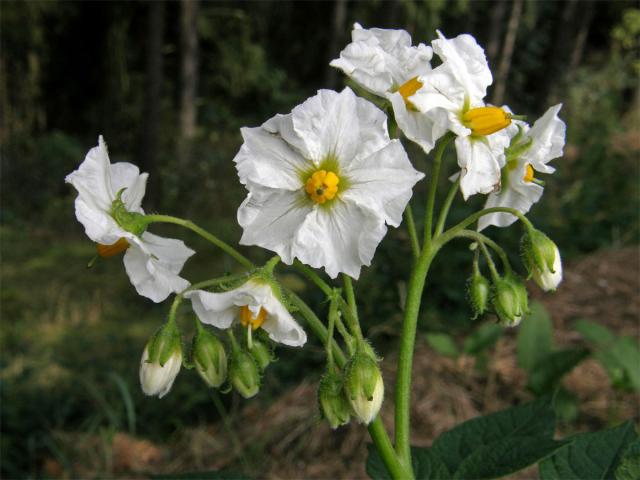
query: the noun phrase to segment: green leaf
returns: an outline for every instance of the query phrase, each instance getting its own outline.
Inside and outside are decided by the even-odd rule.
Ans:
[[[473,355],[477,355],[494,345],[501,336],[504,330],[500,325],[494,324],[485,324],[479,328],[469,336],[466,339],[463,346],[463,350],[466,354]]]
[[[430,333],[426,335],[426,339],[429,344],[435,351],[441,355],[451,357],[456,357],[460,354],[451,336],[447,334],[441,333]]]
[[[586,340],[600,346],[607,346],[615,341],[616,337],[608,328],[597,323],[586,320],[578,320],[574,326],[575,330],[579,332]]]
[[[531,372],[540,360],[550,354],[553,348],[552,323],[546,310],[540,302],[534,302],[531,306],[531,311],[528,317],[523,320],[518,333],[517,344],[517,353],[518,365],[525,370]]]
[[[528,387],[535,393],[539,395],[550,392],[557,384],[564,375],[570,371],[585,358],[589,355],[589,350],[582,348],[569,349],[553,352],[542,358],[535,364],[534,368],[530,371]]]
[[[416,480],[443,480],[452,478],[446,466],[442,461],[432,450],[427,448],[411,447],[412,459],[412,466]],[[385,466],[378,452],[373,444],[367,444],[368,454],[366,466],[366,471],[370,478],[377,480],[391,480],[392,478]]]
[[[220,470],[218,471],[188,472],[184,473],[169,474],[151,475],[150,478],[154,480],[250,480],[250,478],[242,474],[226,470]]]
[[[632,442],[637,441],[638,437],[632,422],[628,421],[620,426],[599,432],[580,434],[567,438],[573,442],[558,450],[555,454],[541,462],[539,466],[539,472],[542,480],[573,480],[596,479],[609,479],[614,477],[614,473],[623,455]]]
[[[618,467],[615,472],[615,480],[636,480],[640,478],[640,439],[637,439],[631,443],[625,451],[620,462]]]
[[[523,469],[547,457],[567,443],[562,441],[555,441],[549,438],[540,436],[534,436],[518,437],[511,436],[479,448],[471,454],[460,464],[453,477],[455,479],[491,479],[505,476]]]
[[[488,415],[475,418],[461,424],[437,438],[433,444],[432,449],[443,461],[450,472],[456,472],[466,459],[474,454],[477,450],[494,445],[498,448],[505,441],[516,438],[533,437],[538,443],[552,438],[555,428],[555,416],[549,396],[536,401]]]

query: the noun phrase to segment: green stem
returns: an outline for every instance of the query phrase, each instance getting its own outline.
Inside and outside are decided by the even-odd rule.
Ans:
[[[427,204],[425,214],[424,237],[424,244],[425,248],[431,242],[432,236],[432,227],[434,208],[440,169],[442,161],[442,157],[446,147],[451,140],[455,135],[451,132],[449,132],[441,138],[436,148],[431,176],[431,180],[428,192]]]
[[[493,281],[496,282],[499,280],[500,276],[498,272],[491,256],[485,244],[481,241],[478,242],[479,247],[482,251],[483,255],[485,256]]]
[[[396,383],[395,408],[395,441],[396,451],[405,469],[411,470],[410,429],[410,411],[412,367],[418,316],[426,278],[431,263],[440,247],[434,243],[425,246],[411,273],[408,289],[401,335]]]
[[[345,312],[346,317],[353,334],[354,334],[359,341],[363,340],[363,336],[359,322],[357,310],[357,306],[353,287],[351,277],[345,274],[342,274],[343,281],[345,292],[347,299],[347,305],[349,312]]]
[[[404,213],[407,228],[410,239],[411,247],[413,256],[416,261],[419,256],[420,252],[420,246],[418,238],[411,206],[410,204],[407,204]]]
[[[456,237],[469,238],[486,245],[496,252],[496,253],[500,258],[506,273],[511,273],[511,266],[509,262],[508,257],[504,249],[491,239],[482,233],[471,230],[461,230]]]
[[[296,259],[294,262],[293,266],[306,276],[310,280],[327,296],[330,297],[333,291],[332,287],[325,282],[313,269],[302,263]]]
[[[169,223],[179,225],[191,230],[208,241],[222,250],[241,264],[248,268],[255,268],[252,262],[234,248],[214,235],[195,224],[189,220],[185,220],[180,218],[167,215],[153,214],[144,216],[149,223]]]
[[[452,185],[447,195],[443,206],[439,214],[434,236],[437,236],[441,234],[444,228],[445,223],[452,203],[454,198],[458,191],[460,183],[460,175]]]

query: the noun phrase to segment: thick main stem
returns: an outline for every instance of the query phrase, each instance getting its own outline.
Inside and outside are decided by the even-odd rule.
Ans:
[[[395,398],[395,447],[400,460],[406,469],[411,470],[410,431],[411,376],[417,324],[426,277],[431,263],[439,247],[429,244],[425,247],[412,271],[408,288],[398,361]]]

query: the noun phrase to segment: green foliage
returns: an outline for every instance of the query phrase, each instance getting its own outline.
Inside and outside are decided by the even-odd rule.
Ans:
[[[426,339],[429,344],[435,351],[441,355],[451,357],[458,357],[459,353],[458,349],[453,339],[450,335],[443,333],[429,333],[426,335]]]
[[[483,325],[469,335],[464,341],[463,348],[464,353],[471,355],[479,355],[493,346],[502,335],[504,333],[504,329],[502,326],[495,324],[488,323]]]
[[[637,449],[638,436],[631,421],[614,428],[600,432],[580,434],[570,437],[571,443],[562,448],[549,458],[541,462],[539,471],[542,480],[562,480],[607,479],[615,477],[619,480],[624,477],[618,476],[616,470],[620,464],[622,468],[621,474],[629,472],[637,473],[638,447]],[[636,443],[634,447],[627,452],[632,443]]]
[[[224,469],[226,470],[214,471],[190,472],[183,473],[156,475],[151,475],[150,478],[154,480],[250,480],[251,477],[246,476],[240,473]]]
[[[551,320],[546,310],[540,302],[532,302],[530,313],[524,321],[520,324],[517,340],[517,353],[518,365],[522,368],[528,371],[532,371],[536,363],[549,354],[553,348],[552,325]]]
[[[594,356],[603,366],[606,370],[614,387],[629,390],[640,391],[640,350],[635,339],[631,337],[618,337],[607,328],[599,324],[585,320],[579,320],[575,325],[575,329],[594,347]]]

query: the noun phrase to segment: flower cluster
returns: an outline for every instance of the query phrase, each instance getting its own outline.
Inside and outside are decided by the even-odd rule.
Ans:
[[[302,348],[308,337],[294,316],[301,301],[279,283],[273,268],[280,262],[297,267],[324,290],[331,305],[325,332],[328,367],[319,389],[320,410],[334,428],[354,417],[368,425],[377,415],[384,396],[384,385],[375,354],[360,330],[351,279],[358,279],[363,267],[369,266],[389,227],[399,227],[406,211],[415,258],[427,258],[429,245],[460,235],[474,240],[473,273],[469,281],[469,296],[475,317],[491,310],[503,325],[517,325],[528,313],[528,300],[524,280],[513,271],[503,250],[482,232],[489,226],[507,227],[519,219],[523,222],[522,257],[529,276],[545,290],[554,290],[563,278],[559,248],[523,216],[543,194],[543,182],[535,176],[555,172],[548,162],[562,156],[566,126],[558,116],[561,105],[553,106],[530,126],[507,106],[488,105],[486,95],[493,78],[483,50],[468,33],[449,39],[439,31],[430,45],[413,45],[409,34],[402,30],[366,29],[355,23],[351,41],[330,65],[343,71],[358,86],[381,99],[376,105],[347,88],[341,91],[321,90],[288,113],[276,115],[257,127],[241,129],[243,143],[233,161],[247,194],[236,215],[243,232],[239,244],[260,246],[278,254],[260,269],[230,246],[190,222],[168,216],[145,214],[141,207],[148,175],[129,163],[111,163],[102,136],[81,165],[65,179],[77,189],[76,216],[102,259],[124,253],[125,270],[138,293],[157,303],[176,293],[167,323],[152,336],[144,350],[139,372],[144,393],[161,397],[169,392],[182,366],[193,367],[210,388],[226,385],[248,399],[258,393],[263,373],[274,357],[274,343]],[[425,225],[425,246],[420,248],[409,204],[416,184],[426,176],[411,163],[400,138],[393,138],[397,128],[428,155],[435,148],[432,188],[436,185],[443,150],[452,139],[458,159],[452,175],[452,193],[434,231],[431,220],[435,190],[429,192]],[[180,276],[187,259],[195,253],[180,240],[160,237],[147,231],[154,222],[168,222],[190,228],[240,261],[248,270],[243,273],[192,284]],[[465,200],[474,195],[486,195],[485,209],[442,234],[448,207],[458,188]],[[176,314],[183,299],[189,300],[196,315],[196,330],[190,350],[185,353]],[[332,280],[342,273],[348,301],[308,267],[323,269]],[[333,358],[333,330],[338,329],[348,353],[339,364]],[[318,319],[302,302],[303,316],[317,327]],[[491,248],[504,261],[502,275],[492,259]],[[491,279],[481,274],[480,253],[484,255]],[[430,65],[435,53],[438,66]],[[228,339],[218,338],[226,330]],[[477,221],[476,229],[466,228]]]

